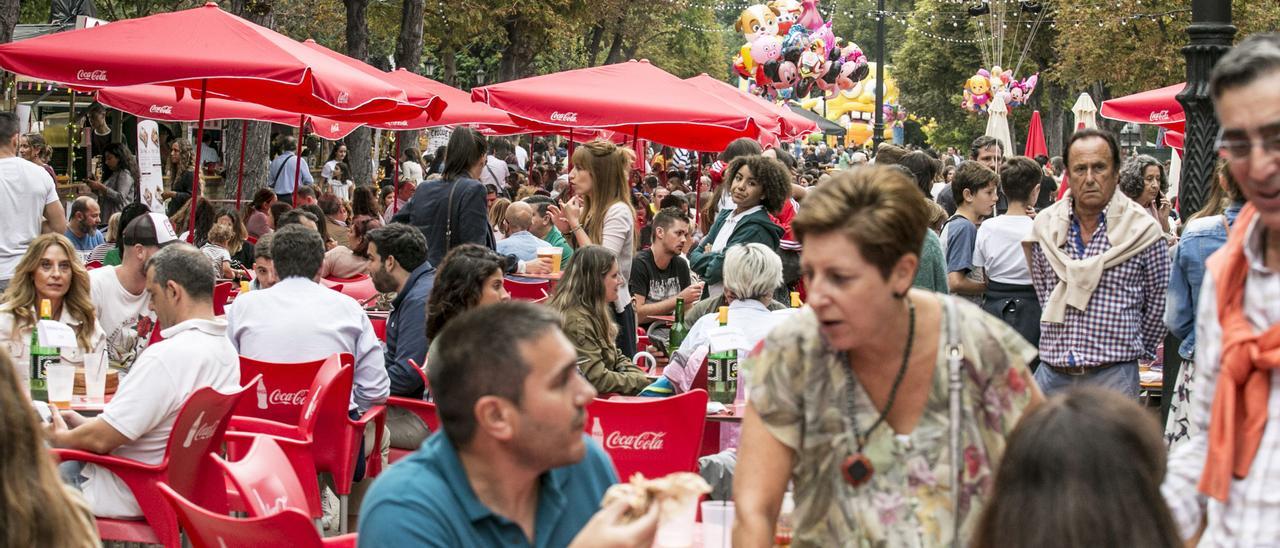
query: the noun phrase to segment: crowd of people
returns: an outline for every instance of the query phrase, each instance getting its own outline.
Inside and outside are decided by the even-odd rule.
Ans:
[[[189,141],[172,141],[165,213],[137,203],[137,164],[126,146],[103,143],[103,172],[64,211],[39,136],[20,134],[17,116],[0,112],[0,418],[8,441],[0,463],[0,545],[85,546],[98,542],[91,518],[145,518],[128,484],[100,465],[52,459],[46,447],[74,449],[155,464],[162,461],[179,409],[198,389],[239,390],[241,359],[292,364],[350,355],[352,385],[347,412],[355,421],[394,397],[433,402],[442,433],[405,408],[388,407],[385,426],[370,421],[359,442],[350,500],[338,503],[331,474],[321,481],[325,533],[358,523],[360,546],[648,546],[658,524],[657,510],[629,516],[625,504],[600,505],[606,489],[619,481],[606,449],[584,434],[587,404],[602,395],[665,397],[690,391],[720,329],[730,329],[743,366],[738,389],[743,424],[723,432],[716,465],[732,464],[711,495],[735,502],[734,546],[771,546],[784,505],[796,546],[878,545],[891,546],[1264,546],[1280,538],[1273,480],[1279,432],[1266,424],[1279,411],[1280,249],[1280,34],[1244,40],[1216,65],[1209,87],[1222,129],[1214,191],[1203,210],[1183,221],[1173,210],[1166,167],[1148,155],[1126,154],[1108,131],[1085,129],[1070,135],[1059,158],[1016,156],[993,137],[976,136],[966,155],[885,145],[867,151],[798,143],[772,147],[741,138],[713,157],[667,147],[634,148],[596,139],[569,149],[556,140],[536,139],[531,149],[460,126],[430,154],[404,148],[383,181],[353,181],[340,143],[315,177],[287,135],[243,211],[190,195],[196,171]],[[96,417],[58,409],[42,418],[27,395],[43,308],[75,336],[58,357],[76,367],[105,356],[119,385]],[[1138,404],[1141,370],[1155,361],[1171,333],[1181,367],[1163,437],[1155,414]],[[377,294],[361,302],[321,282],[366,278]],[[508,286],[556,279],[543,299],[513,302]],[[394,449],[414,452],[374,478],[364,464]],[[215,302],[220,281],[244,282],[233,303]],[[690,330],[678,342],[665,316],[680,311]],[[660,373],[637,361],[642,353],[657,354],[666,367]],[[384,329],[375,328],[370,309],[386,310]]]

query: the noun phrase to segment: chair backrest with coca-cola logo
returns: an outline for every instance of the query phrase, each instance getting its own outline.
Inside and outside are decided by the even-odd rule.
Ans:
[[[697,472],[697,462],[704,429],[708,396],[705,390],[692,390],[686,393],[668,398],[654,398],[647,401],[620,401],[596,399],[589,405],[586,431],[594,436],[596,420],[600,425],[600,441],[611,458],[619,477],[625,479],[639,472],[650,478],[663,476],[676,472]]]
[[[215,285],[212,299],[214,314],[220,316],[225,313],[225,306],[227,305],[232,293],[233,283],[229,281],[225,282],[221,282]]]
[[[551,290],[550,282],[545,280],[537,281],[523,281],[504,278],[504,287],[510,295],[511,299],[535,302],[541,302],[549,297]]]
[[[240,356],[240,371],[242,380],[262,376],[235,408],[235,415],[259,418],[292,425],[299,423],[307,396],[320,368],[331,360],[344,365],[354,365],[354,357],[346,352],[318,360],[292,363],[267,362]]]
[[[193,498],[213,509],[226,507],[225,489],[216,490],[217,496],[203,486],[225,484],[220,471],[210,460],[211,451],[220,450],[232,412],[238,400],[251,389],[251,383],[229,394],[223,394],[210,387],[200,388],[190,395],[179,410],[172,427],[166,449],[165,459],[160,466],[167,466],[167,477],[165,481],[180,493]]]
[[[241,504],[249,517],[263,517],[291,508],[302,511],[314,518],[320,517],[322,513],[318,483],[314,480],[316,472],[309,450],[304,442],[271,436],[255,436],[251,447],[243,457],[232,463],[214,454],[213,459],[225,473],[238,492]]]

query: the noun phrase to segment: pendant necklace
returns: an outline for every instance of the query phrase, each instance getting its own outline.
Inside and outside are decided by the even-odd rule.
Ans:
[[[884,409],[873,424],[864,432],[859,431],[855,415],[854,394],[855,379],[846,353],[842,353],[845,358],[842,368],[846,375],[845,400],[847,420],[850,428],[853,432],[856,445],[855,452],[844,461],[842,468],[844,480],[853,487],[859,487],[869,482],[874,473],[874,467],[869,459],[863,452],[866,443],[872,432],[883,423],[893,407],[898,390],[906,372],[914,340],[916,315],[914,303],[908,296],[907,301],[909,313],[909,329],[901,365],[892,384]]]

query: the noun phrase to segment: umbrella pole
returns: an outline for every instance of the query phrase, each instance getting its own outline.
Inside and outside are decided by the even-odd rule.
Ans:
[[[244,158],[246,149],[247,135],[247,119],[242,122],[242,131],[240,148],[236,197],[236,211],[240,209],[242,201],[242,186],[243,180]]]
[[[305,115],[300,115],[298,130],[298,135],[295,154],[295,169],[294,186],[291,193],[292,203],[291,205],[296,208],[297,206],[297,197],[298,185],[300,181],[301,161],[301,155],[303,146],[305,122]]]
[[[401,132],[395,133],[395,157],[393,161],[393,175],[394,195],[392,203],[392,211],[394,215],[398,210],[398,199],[400,189],[399,166],[401,151]]]
[[[207,79],[201,79],[201,92],[198,123],[196,135],[195,158],[195,165],[192,184],[192,193],[188,205],[190,212],[188,228],[188,242],[194,243],[196,227],[196,216],[198,208],[198,200],[200,192],[200,184],[202,172],[202,148],[207,86]]]

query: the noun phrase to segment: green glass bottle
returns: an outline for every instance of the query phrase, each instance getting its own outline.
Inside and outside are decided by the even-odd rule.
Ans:
[[[31,366],[30,375],[30,389],[32,401],[43,401],[47,400],[46,371],[49,365],[57,364],[60,359],[60,351],[55,347],[41,346],[39,339],[38,327],[34,326],[31,333],[30,354]],[[41,299],[40,304],[40,320],[52,320],[51,303],[48,299]]]
[[[712,353],[707,357],[708,377],[708,387],[710,399],[726,405],[732,405],[736,399],[738,379],[738,362],[737,349],[731,348]],[[718,313],[719,329],[727,329],[728,315],[728,306],[721,306]]]
[[[684,298],[677,298],[674,315],[674,322],[670,330],[667,356],[673,356],[683,342],[689,332],[689,328],[684,319]]]

